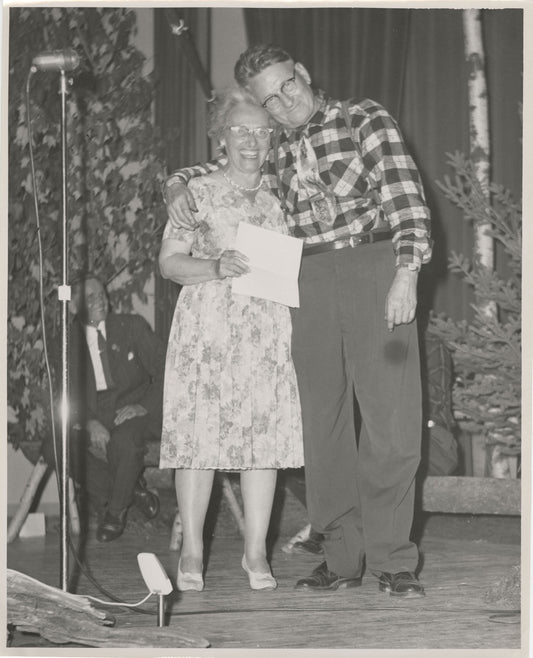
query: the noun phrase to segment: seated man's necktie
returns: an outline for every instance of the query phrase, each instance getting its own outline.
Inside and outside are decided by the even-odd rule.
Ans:
[[[107,389],[114,388],[115,384],[112,377],[109,362],[107,348],[107,342],[105,338],[101,329],[97,329],[98,343],[98,347],[102,365],[104,376],[106,381]]]

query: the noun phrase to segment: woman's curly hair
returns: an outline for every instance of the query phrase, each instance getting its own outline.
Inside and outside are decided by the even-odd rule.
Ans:
[[[255,99],[245,90],[237,86],[230,86],[217,93],[215,99],[210,105],[208,120],[208,136],[215,139],[220,143],[224,131],[228,125],[227,120],[229,114],[234,107],[241,104],[246,104],[261,108]],[[271,120],[269,115],[269,122],[272,127],[276,124]]]

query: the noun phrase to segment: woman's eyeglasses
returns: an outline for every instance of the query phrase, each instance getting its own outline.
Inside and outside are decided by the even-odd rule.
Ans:
[[[232,133],[232,134],[240,139],[244,139],[248,137],[253,134],[256,138],[260,140],[264,140],[268,139],[273,130],[272,128],[260,127],[253,128],[249,128],[245,126],[228,126],[228,128]]]

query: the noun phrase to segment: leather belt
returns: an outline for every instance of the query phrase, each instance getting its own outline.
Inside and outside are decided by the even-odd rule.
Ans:
[[[349,237],[327,242],[304,246],[303,251],[303,256],[312,255],[329,251],[362,245],[384,240],[388,240],[392,238],[392,231],[370,231],[368,232],[360,233]]]

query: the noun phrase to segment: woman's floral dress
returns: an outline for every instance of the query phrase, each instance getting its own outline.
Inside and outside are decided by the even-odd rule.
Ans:
[[[295,373],[291,356],[291,321],[288,307],[271,301],[232,293],[232,278],[228,278],[183,286],[176,305],[166,356],[160,468],[222,469],[226,470],[299,467],[303,465],[303,453],[300,405]],[[163,238],[178,239],[188,245],[193,256],[200,258],[218,258],[224,250],[233,248],[239,222],[247,222],[267,229],[286,232],[284,219],[276,198],[264,189],[259,190],[252,205],[238,190],[231,190],[215,177],[209,175],[192,179],[189,186],[198,207],[195,230],[174,229],[168,221]]]

